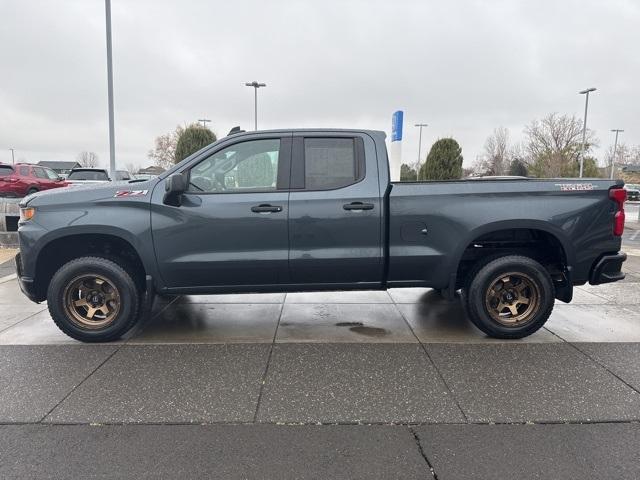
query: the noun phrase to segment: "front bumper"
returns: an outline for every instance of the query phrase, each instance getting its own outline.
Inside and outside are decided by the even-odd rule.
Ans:
[[[589,283],[595,285],[613,282],[621,280],[625,278],[625,274],[621,271],[622,263],[626,260],[627,256],[624,252],[619,252],[615,254],[605,254],[596,262],[590,274]]]
[[[30,300],[36,303],[39,303],[35,290],[35,280],[30,277],[23,276],[22,267],[22,262],[20,256],[20,252],[15,256],[14,260],[16,268],[18,282],[21,290]]]

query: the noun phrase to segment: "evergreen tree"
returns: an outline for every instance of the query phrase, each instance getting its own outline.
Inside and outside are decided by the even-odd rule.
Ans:
[[[178,163],[187,157],[208,145],[216,141],[216,135],[208,128],[197,124],[193,124],[180,131],[175,150],[175,163]]]
[[[402,164],[400,172],[400,182],[415,182],[417,179],[417,173],[415,169],[406,164]]]
[[[516,158],[511,163],[509,169],[509,175],[516,176],[524,176],[524,177],[528,176],[528,172],[527,167],[520,159]]]
[[[439,180],[460,179],[463,173],[462,166],[463,160],[462,151],[457,141],[452,138],[444,138],[436,141],[432,146],[430,150],[425,163],[421,166],[418,177],[419,180]]]

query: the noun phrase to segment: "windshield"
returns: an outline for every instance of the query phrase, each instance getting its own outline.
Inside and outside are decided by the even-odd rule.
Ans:
[[[108,176],[105,171],[87,170],[79,170],[77,171],[73,171],[69,174],[68,179],[71,180],[83,180],[104,181],[108,181]]]
[[[11,166],[5,165],[7,166],[4,165],[0,166],[0,177],[4,176],[8,176],[14,173],[13,169]]]

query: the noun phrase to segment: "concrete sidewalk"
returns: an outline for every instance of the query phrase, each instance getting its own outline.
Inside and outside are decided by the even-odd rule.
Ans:
[[[365,292],[229,295],[157,299],[149,319],[122,341],[103,345],[82,345],[58,332],[44,305],[34,305],[19,293],[14,279],[0,285],[0,478],[164,477],[285,478],[541,478],[640,478],[640,399],[640,257],[631,256],[625,266],[629,277],[619,284],[576,288],[574,304],[558,304],[545,328],[526,340],[505,342],[487,338],[465,319],[458,301],[448,302],[426,289]]]

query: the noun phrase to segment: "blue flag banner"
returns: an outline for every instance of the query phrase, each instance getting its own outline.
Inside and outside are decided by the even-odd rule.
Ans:
[[[402,140],[403,126],[403,111],[397,110],[399,111],[394,112],[392,118],[392,130],[391,141],[393,142]]]

